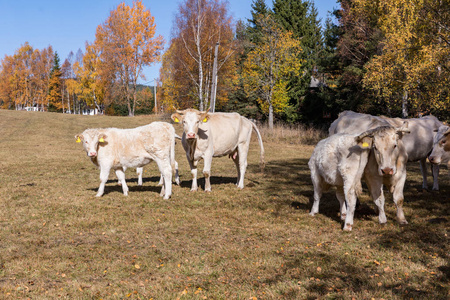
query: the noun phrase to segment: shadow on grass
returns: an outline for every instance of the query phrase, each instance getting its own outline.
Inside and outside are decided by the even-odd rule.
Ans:
[[[214,189],[214,185],[229,184],[235,184],[238,178],[234,177],[233,177],[211,176],[210,179],[211,189]],[[181,180],[180,185],[180,187],[184,188],[188,188],[190,189],[192,185],[192,180]],[[204,190],[205,186],[205,179],[203,176],[197,178],[197,182],[199,189],[200,189]]]

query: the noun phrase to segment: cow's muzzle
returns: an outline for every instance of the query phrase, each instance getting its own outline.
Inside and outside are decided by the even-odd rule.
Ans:
[[[90,157],[96,157],[97,156],[97,152],[89,152],[88,155]]]
[[[381,169],[381,173],[384,175],[392,175],[394,174],[394,170],[392,168],[386,167],[387,168]]]
[[[193,139],[196,138],[196,134],[192,132],[193,133],[187,133],[186,137],[189,139]]]

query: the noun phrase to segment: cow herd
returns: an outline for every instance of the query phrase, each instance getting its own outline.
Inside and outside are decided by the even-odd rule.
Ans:
[[[314,201],[310,214],[315,215],[319,210],[320,199],[323,192],[332,186],[336,187],[336,196],[339,201],[341,218],[344,222],[344,230],[351,231],[357,198],[362,190],[362,179],[366,183],[370,194],[378,209],[380,223],[386,223],[384,203],[383,185],[391,192],[397,209],[397,217],[400,224],[407,224],[403,211],[403,190],[406,179],[406,162],[411,161],[419,161],[423,178],[423,188],[428,189],[426,161],[427,157],[432,164],[433,190],[439,190],[438,180],[439,164],[450,162],[450,127],[443,124],[435,117],[431,116],[414,119],[404,119],[381,117],[349,111],[344,111],[329,127],[329,137],[320,141],[316,146],[308,163],[314,188]],[[142,185],[142,168],[152,161],[156,162],[161,175],[161,195],[165,199],[170,199],[172,192],[172,177],[175,173],[175,182],[179,185],[178,165],[175,159],[175,140],[180,137],[176,135],[173,125],[165,122],[154,122],[147,125],[129,129],[107,128],[88,129],[75,136],[76,141],[83,144],[84,149],[91,160],[100,170],[100,185],[96,196],[101,197],[112,168],[115,172],[124,194],[128,195],[128,189],[125,179],[125,169],[135,167],[139,176],[138,184]],[[259,130],[252,121],[236,113],[213,113],[191,109],[173,113],[170,119],[184,127],[181,140],[192,175],[191,191],[197,191],[197,164],[200,159],[204,160],[203,174],[205,178],[205,191],[211,191],[210,177],[213,157],[229,156],[235,162],[237,173],[237,188],[244,189],[244,178],[247,166],[247,159],[252,131],[256,132],[260,149],[260,164],[264,167],[264,148]]]

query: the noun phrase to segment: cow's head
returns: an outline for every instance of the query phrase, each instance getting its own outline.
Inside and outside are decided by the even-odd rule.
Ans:
[[[98,147],[100,143],[105,143],[107,138],[106,134],[102,133],[95,129],[87,129],[82,133],[75,136],[76,142],[79,142],[83,144],[84,149],[89,157],[94,158],[97,156]]]
[[[430,163],[439,164],[444,160],[448,160],[448,157],[450,157],[450,126],[443,125],[439,127],[439,128],[434,138],[433,148],[429,158]]]
[[[198,131],[200,124],[208,122],[210,117],[209,113],[209,109],[205,112],[200,111],[192,109],[187,109],[183,111],[178,111],[170,116],[175,123],[182,123],[184,131],[188,140],[192,139],[196,139],[198,136]]]
[[[381,126],[367,131],[356,137],[356,141],[366,147],[363,148],[371,147],[374,153],[378,166],[378,172],[380,176],[391,176],[397,173],[397,161],[402,151],[404,151],[401,140],[404,133],[409,133],[408,127],[408,123],[404,122],[403,126],[399,128],[395,128],[391,126]],[[372,139],[372,144],[368,143],[366,139]]]

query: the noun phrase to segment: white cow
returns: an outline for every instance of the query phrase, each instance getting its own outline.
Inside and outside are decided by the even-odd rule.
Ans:
[[[429,161],[434,164],[438,165],[447,163],[449,168],[449,175],[450,173],[450,126],[442,125],[438,130],[434,138],[433,149],[429,157]]]
[[[244,188],[244,177],[247,165],[247,158],[252,131],[252,128],[256,132],[259,140],[261,165],[263,166],[264,162],[264,149],[261,136],[259,131],[255,124],[237,113],[212,113],[191,109],[187,109],[183,111],[178,111],[170,116],[175,123],[182,123],[184,131],[182,137],[182,144],[191,169],[191,173],[193,177],[191,191],[197,191],[198,187],[197,182],[197,164],[200,159],[204,159],[204,164],[203,173],[205,177],[205,191],[211,191],[210,179],[211,171],[212,158],[229,155],[233,160],[236,166],[238,174],[237,179],[237,185],[240,189]]]
[[[428,189],[426,159],[432,150],[434,133],[442,124],[435,116],[426,116],[421,118],[415,118],[407,119],[408,123],[408,128],[411,133],[403,138],[403,142],[408,156],[408,161],[419,161],[423,180],[422,189]],[[390,118],[382,116],[374,116],[367,114],[358,113],[351,111],[343,111],[339,116],[331,125],[329,129],[329,134],[342,133],[349,133],[356,134],[380,126],[389,125],[400,128],[405,120],[397,118]],[[439,190],[438,179],[439,167],[432,164],[433,186],[433,190]]]
[[[371,148],[372,138],[368,137],[361,138],[357,135],[347,134],[336,134],[320,141],[316,146],[308,163],[314,188],[314,203],[310,213],[313,216],[319,212],[319,204],[323,191],[327,191],[330,186],[336,186],[336,196],[340,203],[341,220],[345,220],[345,224],[351,225],[344,227],[344,230],[350,230],[353,223],[353,216],[357,198],[357,195],[361,193],[361,178],[368,161],[369,152]],[[348,209],[348,214],[345,203],[347,201]]]
[[[175,162],[175,130],[171,124],[163,122],[153,122],[153,123],[135,128],[129,129],[107,128],[86,129],[83,133],[75,136],[78,142],[82,142],[84,149],[94,164],[100,168],[100,178],[101,182],[96,196],[99,197],[103,195],[106,182],[109,176],[110,170],[114,169],[118,178],[121,183],[124,195],[128,195],[128,188],[126,184],[124,169],[129,168],[140,168],[154,160],[157,164],[160,171],[164,179],[164,183],[160,195],[167,199],[171,196],[172,184],[172,172]]]

